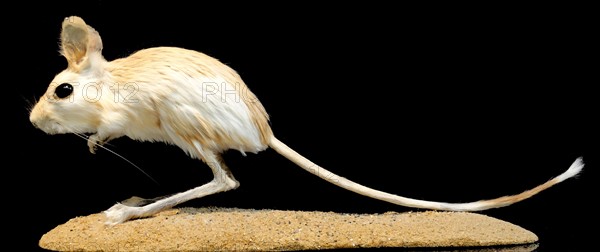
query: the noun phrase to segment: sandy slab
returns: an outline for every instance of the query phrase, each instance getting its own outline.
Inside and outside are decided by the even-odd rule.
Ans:
[[[105,226],[104,214],[94,214],[87,216],[74,218],[43,235],[39,243],[42,248],[58,251],[227,251],[304,250],[377,247],[462,247],[531,244],[539,240],[535,234],[516,225],[481,214],[456,212],[438,212],[434,211],[374,214],[345,214],[329,212],[317,212],[220,208],[182,208],[162,212],[150,218],[140,219],[113,226]],[[533,251],[535,245],[519,247],[516,251]]]

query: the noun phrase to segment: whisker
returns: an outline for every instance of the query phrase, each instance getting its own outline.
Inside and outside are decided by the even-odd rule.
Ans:
[[[25,96],[21,96],[21,97],[27,104],[26,109],[28,113],[31,113],[35,105],[38,101],[37,102],[37,98],[33,97],[33,103],[29,98],[28,100]]]
[[[136,168],[154,182],[155,184],[160,185],[160,184],[142,169],[138,166],[124,157],[117,153],[97,143],[93,143],[97,146],[111,153],[124,160],[128,163]],[[74,133],[74,134],[83,139],[87,141],[88,141],[88,137],[83,134],[79,133]]]

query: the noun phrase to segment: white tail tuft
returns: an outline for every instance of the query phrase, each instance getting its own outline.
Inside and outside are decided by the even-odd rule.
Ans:
[[[555,178],[559,182],[561,182],[567,179],[575,176],[579,174],[582,170],[584,166],[584,163],[582,157],[578,157],[572,164],[567,171],[566,171]]]

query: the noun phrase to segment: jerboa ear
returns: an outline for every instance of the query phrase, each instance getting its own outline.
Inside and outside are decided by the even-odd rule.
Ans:
[[[102,42],[98,32],[88,25],[79,17],[76,16],[66,17],[62,24],[61,41],[61,54],[67,59],[69,68],[77,72],[78,72],[89,67],[93,64],[91,55],[95,53],[101,55],[102,46]]]

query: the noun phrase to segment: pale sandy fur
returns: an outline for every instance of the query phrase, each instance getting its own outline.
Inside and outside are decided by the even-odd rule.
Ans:
[[[220,152],[229,149],[235,149],[245,152],[257,152],[266,149],[272,132],[268,124],[268,116],[263,106],[249,90],[236,72],[217,60],[199,52],[171,47],[159,47],[139,51],[126,58],[113,61],[108,64],[106,70],[111,73],[113,83],[129,83],[139,89],[134,97],[140,104],[128,107],[135,125],[125,130],[127,135],[139,140],[149,140],[166,141],[180,145],[190,145],[196,140],[205,148]],[[192,156],[195,150],[188,151]],[[204,90],[203,86],[210,90]]]

